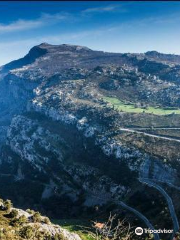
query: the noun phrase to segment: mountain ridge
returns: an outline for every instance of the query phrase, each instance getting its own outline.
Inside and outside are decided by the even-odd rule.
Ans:
[[[175,62],[177,61],[179,64],[180,55],[170,54],[161,53],[156,51],[148,51],[144,53],[122,53],[116,52],[118,53],[113,52],[109,52],[97,50],[93,50],[87,47],[78,45],[66,44],[54,45],[47,43],[42,43],[40,44],[35,46],[31,48],[28,54],[21,58],[17,60],[12,61],[2,66],[1,67],[1,71],[7,71],[12,69],[13,68],[19,68],[26,65],[33,63],[36,59],[48,53],[48,50],[53,52],[53,49],[58,52],[77,51],[81,51],[94,52],[101,53],[105,55],[107,54],[114,55],[126,55],[139,56],[143,57],[144,56],[149,57],[153,57],[157,60],[159,57],[159,60],[167,57],[167,60]],[[175,59],[177,60],[172,60]]]
[[[32,206],[45,212],[52,217],[79,217],[92,211],[94,213],[96,207],[103,211],[107,208],[109,203],[117,205],[118,202],[126,201],[127,205],[139,211],[152,221],[152,224],[161,227],[167,226],[167,222],[171,222],[171,217],[165,210],[159,218],[154,217],[153,210],[159,212],[166,207],[166,202],[162,200],[162,196],[156,194],[155,190],[148,188],[146,193],[144,184],[138,179],[149,179],[165,186],[169,184],[179,189],[179,177],[178,172],[180,168],[179,159],[180,147],[178,141],[172,141],[180,138],[178,130],[180,125],[180,67],[177,58],[160,56],[153,52],[148,53],[149,57],[144,54],[124,54],[106,53],[69,45],[52,46],[45,43],[40,46],[37,54],[30,50],[32,58],[24,59],[32,62],[19,68],[12,64],[11,69],[7,71],[0,81],[0,129],[2,133],[0,140],[0,193],[3,197],[12,199],[15,204],[24,208]],[[116,205],[113,209],[123,214],[123,210]],[[135,217],[131,215],[133,224],[136,222]],[[177,212],[180,207],[176,201]],[[164,221],[159,221],[163,214]],[[141,201],[145,197],[147,202]]]

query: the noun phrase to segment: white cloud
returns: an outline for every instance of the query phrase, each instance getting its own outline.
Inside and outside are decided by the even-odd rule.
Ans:
[[[122,12],[126,12],[127,10],[123,7],[120,5],[108,5],[106,6],[94,8],[88,8],[82,11],[82,13],[98,13],[109,12],[113,12],[117,11],[120,12],[118,11]]]
[[[37,28],[48,25],[54,24],[60,21],[62,21],[70,17],[68,13],[58,13],[53,15],[44,13],[38,18],[33,20],[26,20],[20,19],[16,21],[12,22],[8,24],[4,24],[0,23],[0,33],[6,33],[20,31],[32,29]]]
[[[103,7],[91,8],[86,9],[82,12],[88,13],[97,12],[110,12],[116,9],[116,7],[114,6],[105,6],[107,7]]]

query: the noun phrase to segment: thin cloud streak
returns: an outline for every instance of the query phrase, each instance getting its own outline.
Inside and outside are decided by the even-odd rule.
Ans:
[[[76,19],[83,20],[84,16],[85,18],[87,13],[91,14],[100,13],[107,12],[105,13],[112,12],[127,12],[128,10],[122,5],[106,5],[108,6],[93,8],[89,8],[84,10],[78,15],[74,15],[67,12],[61,12],[56,14],[52,14],[42,13],[40,17],[36,19],[28,20],[20,19],[16,21],[12,22],[8,24],[4,24],[0,23],[0,34],[15,32],[19,32],[21,31],[39,28],[46,26],[49,26],[58,23],[66,21],[70,21],[70,19]],[[150,18],[142,19],[138,21],[141,26],[151,23],[156,23],[158,24],[179,22],[179,14],[173,14],[172,16],[164,17],[159,16]],[[133,25],[138,22],[136,21],[132,21]],[[125,24],[129,25],[128,20]]]
[[[44,37],[37,36],[36,38],[20,40],[14,41],[4,42],[0,42],[0,48],[4,46],[25,43],[32,43],[35,45],[42,42],[50,42],[59,44],[62,41],[67,41],[67,39],[80,39],[84,37],[90,36],[94,36],[98,37],[98,36],[106,34],[107,32],[116,33],[121,30],[133,29],[135,28],[137,29],[142,26],[147,26],[154,23],[157,24],[163,24],[164,22],[168,22],[166,18],[158,17],[154,18],[147,18],[135,21],[129,21],[118,24],[112,24],[104,27],[78,32],[73,32],[65,34],[48,35],[42,36]],[[64,15],[57,14],[55,15],[43,14],[41,18],[40,19],[42,20],[31,21],[27,21],[21,20],[16,22],[18,26],[11,28],[14,30],[16,30],[24,28],[24,24],[25,24],[29,23],[29,27],[37,27],[41,25],[39,24],[46,24],[47,20],[48,21],[50,25],[51,23],[55,23],[55,21],[64,20],[68,19],[67,18],[67,14],[64,13]],[[179,17],[176,18],[174,14],[174,19],[169,21],[169,22],[179,20]],[[10,30],[11,29],[9,24],[8,26]],[[28,27],[26,24],[26,28]],[[1,28],[0,26],[0,30],[1,32]]]
[[[105,13],[110,12],[116,12],[116,11],[120,12],[118,11],[123,12],[127,12],[127,8],[126,10],[123,6],[119,5],[106,5],[108,6],[100,7],[92,8],[88,8],[82,11],[82,13],[102,13],[107,12]]]
[[[7,33],[19,31],[28,30],[42,27],[47,25],[51,25],[67,19],[71,17],[70,16],[68,13],[58,13],[53,15],[45,13],[43,13],[40,18],[39,18],[32,20],[28,20],[20,19],[11,23],[7,24],[1,24],[0,22],[0,33]]]

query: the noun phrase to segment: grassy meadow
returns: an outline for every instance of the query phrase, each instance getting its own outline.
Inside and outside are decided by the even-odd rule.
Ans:
[[[136,107],[135,104],[131,103],[125,103],[116,98],[110,97],[105,97],[104,100],[109,103],[116,109],[123,112],[134,113],[144,113],[158,115],[165,115],[176,114],[180,114],[180,109],[168,109],[157,107],[148,107],[146,108]]]

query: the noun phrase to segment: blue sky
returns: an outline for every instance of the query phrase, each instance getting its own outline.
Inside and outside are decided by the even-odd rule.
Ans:
[[[82,45],[93,49],[114,52],[145,52],[149,50],[155,50],[166,53],[173,53],[180,54],[180,2],[115,2],[111,1],[107,2],[52,2],[4,2],[0,2],[0,65],[4,64],[12,60],[17,59],[23,56],[28,52],[30,48],[43,42],[47,42],[51,44],[60,44],[64,43]]]

